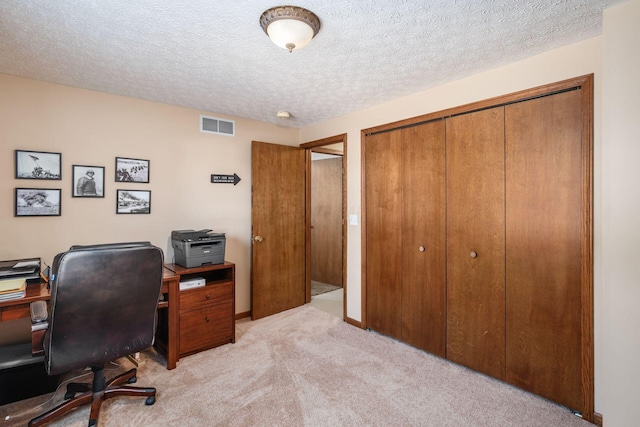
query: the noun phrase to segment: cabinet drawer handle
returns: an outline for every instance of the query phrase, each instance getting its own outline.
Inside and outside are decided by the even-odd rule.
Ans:
[[[208,294],[206,294],[205,298],[208,300],[212,297]]]
[[[477,252],[472,250],[470,253],[470,257],[472,258],[476,258],[478,256]]]
[[[205,318],[206,322],[210,322],[211,319],[208,317]]]
[[[418,250],[421,252],[424,252],[425,251],[425,247],[423,246],[419,246]]]

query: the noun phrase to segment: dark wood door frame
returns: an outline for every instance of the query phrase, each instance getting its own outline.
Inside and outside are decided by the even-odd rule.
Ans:
[[[347,263],[346,249],[347,247],[347,222],[346,218],[347,194],[347,134],[341,134],[322,139],[300,144],[300,148],[305,149],[306,165],[306,183],[305,187],[306,211],[306,236],[305,241],[306,261],[306,301],[308,304],[311,300],[311,151],[331,153],[322,147],[340,143],[343,143],[342,158],[342,268],[343,310],[343,319],[349,321],[347,315],[346,309],[347,299],[347,285],[346,281]]]
[[[583,402],[581,410],[583,419],[602,426],[602,416],[594,412],[594,316],[593,307],[594,303],[593,290],[593,107],[594,75],[590,74],[468,104],[424,115],[361,130],[361,194],[363,210],[361,216],[362,231],[361,238],[361,327],[367,328],[366,309],[366,273],[367,269],[366,250],[366,208],[365,193],[366,183],[364,149],[367,135],[419,124],[425,122],[535,98],[578,88],[582,88],[582,148],[583,152],[582,161],[583,178],[582,199],[582,212],[583,234],[581,246],[582,255],[581,280],[581,297],[582,303],[581,318],[582,366]]]

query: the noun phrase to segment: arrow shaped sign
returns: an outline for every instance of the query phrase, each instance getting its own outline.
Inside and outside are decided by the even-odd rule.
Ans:
[[[242,179],[235,173],[231,175],[211,174],[211,183],[215,183],[232,184],[237,185],[237,183]]]

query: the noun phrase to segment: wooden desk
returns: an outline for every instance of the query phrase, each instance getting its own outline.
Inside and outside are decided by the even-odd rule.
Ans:
[[[164,352],[167,362],[167,369],[175,369],[179,356],[178,348],[179,342],[179,286],[180,276],[167,268],[163,268],[163,282],[161,290],[164,300],[159,302],[158,308],[167,310],[166,320],[167,318],[166,327],[167,335],[165,341],[157,339],[155,345],[161,352]]]
[[[166,324],[162,329],[164,333],[163,339],[157,339],[155,346],[166,356],[168,369],[175,369],[179,356],[178,348],[179,342],[179,286],[180,276],[171,270],[164,268],[162,290],[163,300],[159,302],[158,307],[162,313],[166,308],[166,314],[162,317],[166,319]],[[45,282],[28,284],[25,297],[14,300],[0,302],[0,321],[8,321],[26,317],[30,317],[30,303],[35,301],[42,300],[48,301],[50,298],[50,292]]]

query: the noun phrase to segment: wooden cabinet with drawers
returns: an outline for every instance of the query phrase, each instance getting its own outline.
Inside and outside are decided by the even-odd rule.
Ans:
[[[166,267],[179,275],[182,282],[196,278],[201,278],[205,280],[204,286],[180,291],[179,304],[179,326],[178,351],[180,357],[190,355],[208,349],[229,343],[235,343],[235,264],[227,262],[226,263],[190,268],[185,268],[175,264],[167,264]]]

